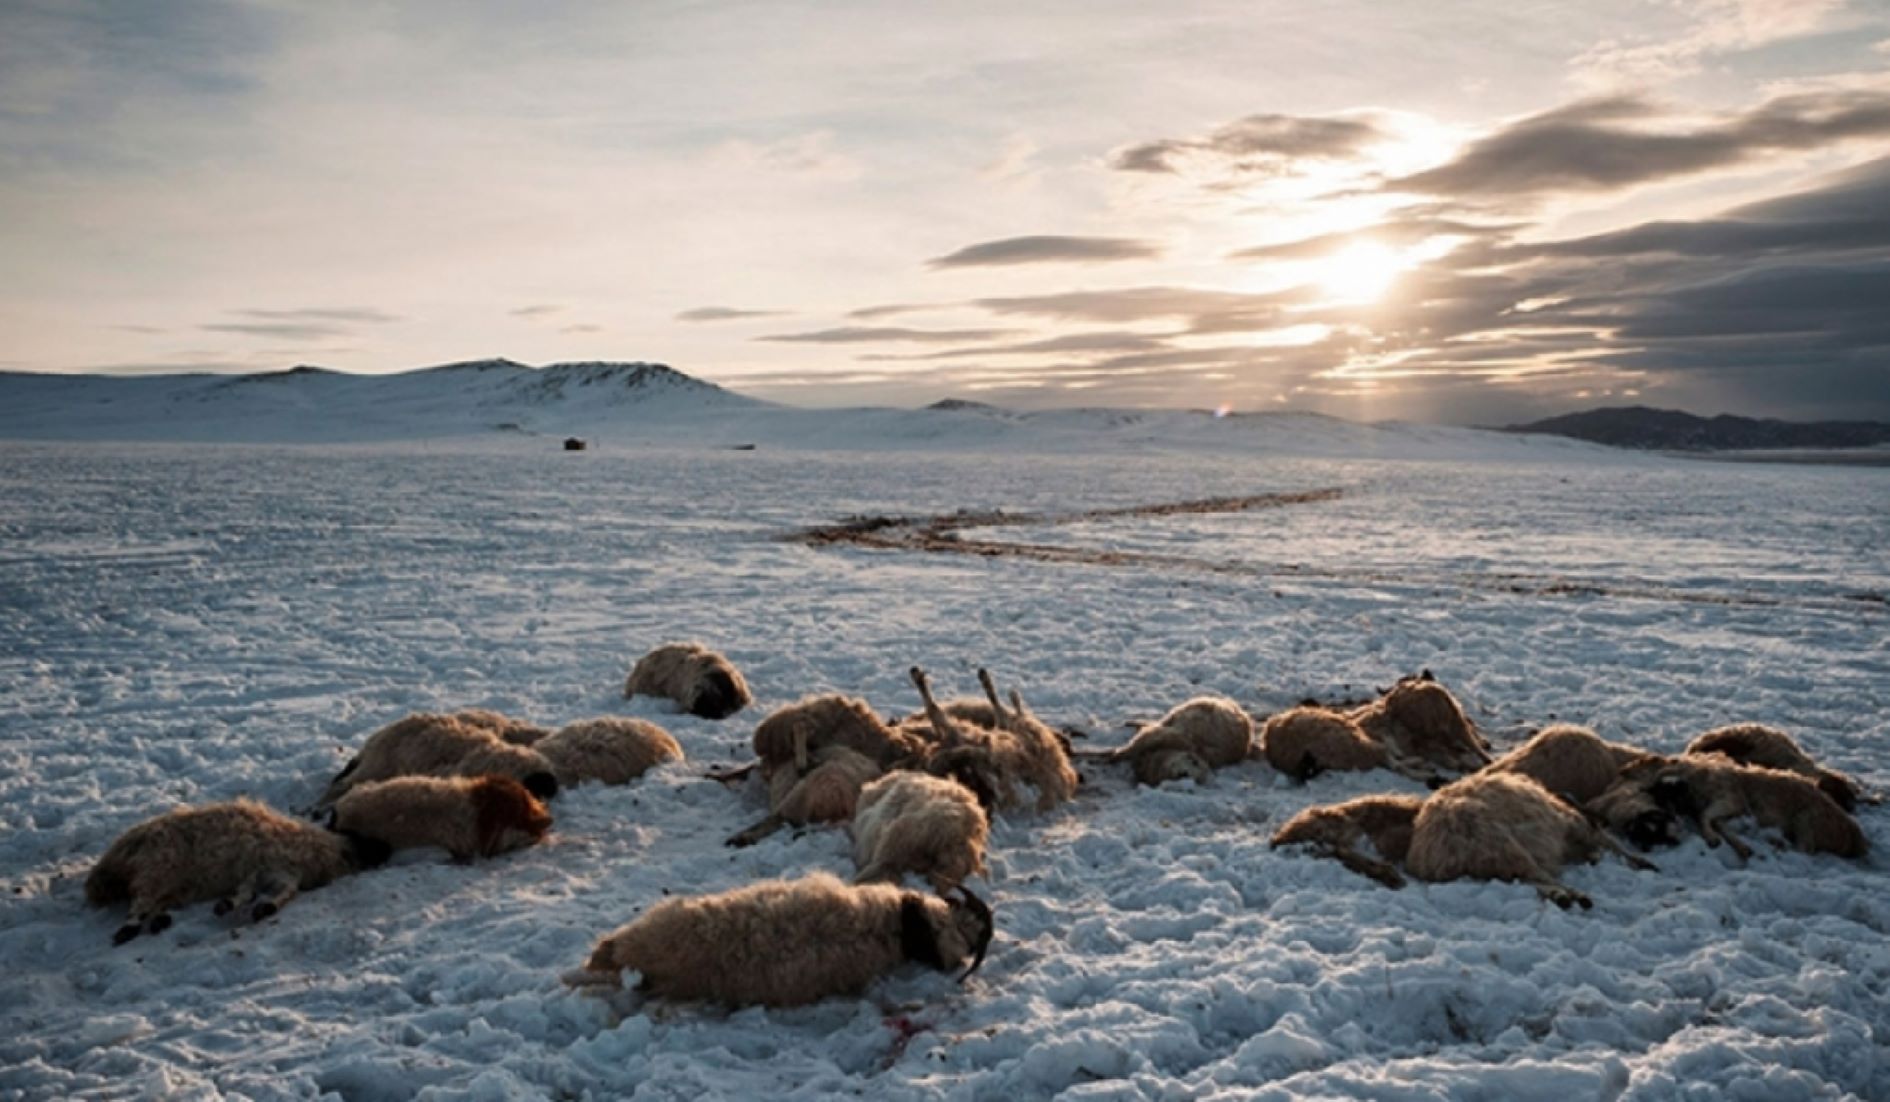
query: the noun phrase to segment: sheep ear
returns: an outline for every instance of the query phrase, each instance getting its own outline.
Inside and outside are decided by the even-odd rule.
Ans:
[[[973,961],[956,982],[963,984],[982,965],[994,934],[994,920],[990,907],[967,887],[960,885],[957,890],[962,898],[962,905],[971,911],[978,923],[978,935],[975,940]]]

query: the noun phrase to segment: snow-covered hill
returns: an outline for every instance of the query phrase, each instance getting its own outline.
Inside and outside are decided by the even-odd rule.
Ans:
[[[540,368],[496,358],[386,375],[352,375],[307,366],[268,374],[119,377],[0,373],[0,439],[159,441],[257,443],[358,443],[525,434],[555,439],[574,434],[609,444],[651,443],[707,447],[760,446],[801,450],[1010,450],[1041,454],[1086,454],[1123,451],[1397,458],[1550,457],[1601,452],[1595,445],[1554,437],[1521,437],[1494,431],[1393,423],[1361,424],[1310,413],[1215,413],[1193,410],[1068,409],[1022,413],[968,400],[946,400],[921,409],[865,408],[815,410],[786,406],[744,396],[655,363],[559,363]]]

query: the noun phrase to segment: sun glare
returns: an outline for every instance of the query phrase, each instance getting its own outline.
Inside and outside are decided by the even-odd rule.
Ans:
[[[1334,301],[1349,303],[1369,303],[1379,299],[1409,262],[1386,246],[1361,241],[1314,263],[1314,280]]]

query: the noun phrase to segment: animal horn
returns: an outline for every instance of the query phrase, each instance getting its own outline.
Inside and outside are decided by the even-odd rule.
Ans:
[[[994,921],[990,907],[968,888],[960,884],[957,889],[961,896],[964,906],[971,910],[981,927],[981,934],[974,948],[974,959],[968,968],[958,978],[957,982],[961,984],[980,968],[984,960],[994,933]]]

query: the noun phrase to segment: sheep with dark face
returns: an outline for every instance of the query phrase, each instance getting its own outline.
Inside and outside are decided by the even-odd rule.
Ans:
[[[1736,724],[1711,730],[1695,738],[1683,751],[1687,755],[1718,754],[1744,765],[1759,766],[1798,774],[1806,777],[1845,811],[1853,812],[1862,795],[1861,789],[1855,781],[1844,774],[1822,767],[1802,749],[1790,735],[1779,729],[1759,724]]]
[[[640,973],[638,991],[668,999],[709,1001],[729,1006],[797,1006],[839,995],[857,995],[878,978],[911,961],[945,972],[970,963],[959,980],[967,978],[981,963],[993,935],[992,913],[975,895],[963,890],[949,901],[883,884],[849,885],[826,873],[800,879],[766,881],[716,895],[665,898],[638,918],[601,939],[583,969],[566,975],[565,981],[579,987],[620,987],[625,968]]]
[[[1523,745],[1503,756],[1487,768],[1486,772],[1518,774],[1532,778],[1552,792],[1584,807],[1613,785],[1624,768],[1655,756],[1631,746],[1606,742],[1590,729],[1561,723],[1543,729]]]
[[[1354,711],[1349,716],[1368,737],[1386,747],[1393,769],[1418,778],[1425,766],[1464,775],[1483,768],[1492,760],[1487,746],[1452,694],[1426,675],[1404,678],[1378,700]]]
[[[683,760],[684,754],[676,739],[660,726],[645,720],[628,717],[602,717],[565,725],[533,746],[551,765],[561,785],[573,785],[590,779],[608,785],[627,784],[658,764]]]
[[[852,823],[855,862],[859,869],[858,883],[895,879],[908,872],[926,877],[939,892],[961,885],[967,877],[983,871],[989,821],[975,796],[958,782],[920,773],[901,771],[880,778],[863,787]]]
[[[395,850],[432,846],[443,848],[461,861],[491,856],[539,842],[553,823],[543,804],[521,785],[507,777],[432,777],[410,776],[363,784],[349,791],[334,805],[334,829],[380,841]]]
[[[948,776],[967,786],[988,807],[1013,810],[1026,804],[1019,786],[1027,785],[1036,790],[1035,808],[1046,812],[1074,796],[1079,780],[1060,738],[1028,712],[1019,694],[1012,693],[1012,708],[1006,709],[998,700],[995,685],[987,671],[979,671],[997,727],[983,727],[952,716],[934,699],[926,672],[914,666],[909,673],[921,696],[932,737],[924,769],[935,776]]]
[[[1339,804],[1307,808],[1293,817],[1274,834],[1270,847],[1300,844],[1311,845],[1315,851],[1339,861],[1351,870],[1393,888],[1402,887],[1405,881],[1397,866],[1406,861],[1417,816],[1424,802],[1423,797],[1406,795],[1376,795],[1362,797]],[[1372,858],[1359,851],[1360,840],[1369,840],[1380,857]]]
[[[258,803],[241,800],[174,810],[132,826],[112,844],[92,869],[85,883],[86,900],[96,906],[129,901],[129,919],[114,935],[114,944],[122,944],[144,932],[156,934],[172,925],[171,909],[196,902],[215,900],[218,915],[245,908],[254,922],[273,916],[299,892],[320,887],[339,877],[383,863],[390,852],[384,843],[352,834],[336,833],[278,813]]]
[[[1216,696],[1202,696],[1178,705],[1155,723],[1140,729],[1130,742],[1110,754],[1107,760],[1129,762],[1138,782],[1155,786],[1169,780],[1189,779],[1205,784],[1213,770],[1245,761],[1252,749],[1254,725],[1247,713],[1233,700]]]
[[[489,728],[472,724],[450,715],[416,712],[371,734],[355,757],[336,776],[316,804],[317,812],[329,808],[356,785],[403,776],[465,776],[502,775],[517,780],[541,800],[553,797],[559,789],[552,763],[533,748],[506,743]]]
[[[1751,858],[1752,849],[1727,829],[1728,821],[1748,815],[1762,827],[1779,831],[1789,845],[1806,853],[1829,853],[1846,858],[1861,858],[1868,853],[1868,842],[1858,823],[1813,782],[1795,773],[1739,764],[1715,754],[1650,759],[1624,770],[1620,782],[1597,802],[1597,812],[1615,824],[1626,818],[1625,830],[1635,842],[1634,819],[1656,814],[1693,823],[1711,847],[1725,841],[1742,860]]]
[[[1415,819],[1405,867],[1417,878],[1435,882],[1463,879],[1508,880],[1530,884],[1544,898],[1566,909],[1575,904],[1592,908],[1591,898],[1558,882],[1564,863],[1593,861],[1603,849],[1616,853],[1635,868],[1653,868],[1647,862],[1626,853],[1576,808],[1524,775],[1505,773],[1479,773],[1454,782],[1431,794],[1423,803]]]
[[[660,646],[637,661],[627,679],[624,692],[626,697],[642,695],[668,698],[678,704],[682,711],[706,719],[719,720],[735,713],[753,701],[748,686],[739,671],[726,657],[697,642],[677,642]]]
[[[1371,738],[1348,716],[1332,710],[1315,706],[1301,706],[1270,716],[1260,730],[1261,755],[1276,769],[1302,782],[1326,771],[1363,771],[1389,766],[1390,757],[1385,747]]]
[[[728,839],[727,844],[738,847],[754,844],[785,826],[847,821],[854,816],[863,787],[884,773],[877,762],[845,745],[825,745],[811,755],[807,770],[798,769],[791,759],[767,768],[770,815]]]

